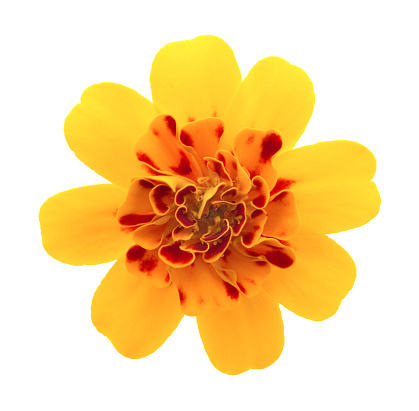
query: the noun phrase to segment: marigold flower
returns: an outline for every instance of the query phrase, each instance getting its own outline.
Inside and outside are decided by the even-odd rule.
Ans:
[[[46,201],[39,212],[44,248],[53,258],[72,265],[97,264],[117,260],[96,291],[92,303],[92,320],[97,329],[107,337],[121,354],[130,358],[144,357],[158,349],[175,329],[184,315],[195,316],[205,349],[213,365],[223,373],[238,374],[249,369],[268,367],[280,356],[284,342],[283,324],[278,303],[301,316],[313,320],[322,320],[334,314],[355,281],[355,266],[348,253],[326,235],[360,226],[372,219],[379,210],[380,198],[372,178],[375,172],[375,157],[362,145],[349,141],[330,141],[295,149],[294,145],[306,127],[314,107],[313,85],[305,72],[278,57],[268,57],[257,63],[243,81],[232,51],[223,40],[212,36],[202,36],[192,40],[167,44],[156,55],[151,72],[152,103],[132,90],[118,84],[102,83],[89,87],[65,121],[65,136],[70,147],[81,161],[112,183],[78,188],[57,194]]]

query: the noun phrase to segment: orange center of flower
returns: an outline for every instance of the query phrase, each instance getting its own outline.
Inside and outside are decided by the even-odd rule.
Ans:
[[[189,123],[178,132],[173,117],[160,115],[152,122],[148,131],[140,139],[136,147],[140,177],[133,179],[126,199],[117,212],[118,221],[124,229],[132,229],[135,245],[127,252],[126,263],[128,270],[135,274],[144,274],[155,286],[165,287],[173,283],[178,289],[181,304],[187,314],[196,315],[208,301],[222,307],[233,300],[238,301],[240,294],[251,296],[257,293],[263,280],[270,273],[270,263],[285,269],[294,262],[294,253],[285,240],[299,230],[299,221],[293,193],[288,189],[294,182],[277,178],[271,159],[281,149],[281,138],[275,130],[264,131],[249,129],[243,130],[235,137],[233,151],[220,149],[220,141],[224,131],[224,124],[220,118],[210,118]]]

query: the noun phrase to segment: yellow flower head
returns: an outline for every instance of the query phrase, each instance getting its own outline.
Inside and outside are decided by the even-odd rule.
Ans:
[[[364,146],[350,141],[333,141],[292,149],[308,123],[314,107],[313,85],[304,71],[277,57],[269,57],[258,62],[243,81],[232,51],[226,43],[217,37],[203,36],[192,40],[168,44],[155,57],[150,76],[153,103],[126,87],[111,83],[102,83],[89,87],[65,121],[65,135],[68,143],[79,159],[112,183],[78,188],[57,194],[46,201],[39,212],[44,247],[51,256],[70,265],[96,264],[117,260],[96,291],[92,303],[92,320],[99,331],[108,337],[121,354],[130,358],[146,357],[160,347],[177,326],[184,314],[196,317],[201,338],[211,361],[220,371],[231,374],[269,366],[279,357],[284,343],[283,326],[278,302],[298,315],[315,320],[322,320],[334,314],[355,281],[355,265],[347,252],[325,235],[364,225],[377,214],[381,200],[372,178],[375,171],[375,158]]]

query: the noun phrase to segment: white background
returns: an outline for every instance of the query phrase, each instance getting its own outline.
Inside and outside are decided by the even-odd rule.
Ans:
[[[129,2],[81,1],[14,1],[3,7],[0,14],[1,46],[1,207],[2,227],[0,303],[1,322],[0,407],[5,410],[229,410],[233,409],[294,410],[418,410],[418,255],[417,180],[418,101],[417,22],[414,1],[259,1],[246,3],[222,1],[201,2],[180,0],[169,3],[146,1]],[[96,331],[90,320],[90,298],[111,265],[71,267],[51,259],[42,249],[38,218],[39,207],[50,195],[73,187],[104,182],[101,178],[76,159],[63,138],[63,121],[87,86],[108,80],[123,84],[150,98],[148,79],[153,56],[164,44],[205,34],[219,35],[233,48],[244,77],[255,62],[268,55],[278,55],[303,68],[313,80],[317,106],[299,145],[334,139],[352,139],[369,147],[377,157],[378,168],[375,180],[383,197],[380,215],[365,227],[332,236],[351,253],[359,268],[356,284],[335,316],[321,323],[305,320],[283,309],[286,343],[281,358],[269,368],[228,377],[212,367],[202,347],[194,319],[186,318],[161,349],[143,360],[128,360],[117,353],[107,339]]]

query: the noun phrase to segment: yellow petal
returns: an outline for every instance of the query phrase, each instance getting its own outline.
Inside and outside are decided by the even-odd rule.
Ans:
[[[235,92],[241,81],[241,75],[232,50],[222,39],[212,36],[201,36],[189,41],[184,41],[167,44],[157,53],[152,66],[150,78],[153,100],[160,111],[172,114],[180,126],[189,121],[198,120],[209,117],[222,117],[231,101]]]
[[[252,298],[241,298],[237,308],[226,312],[215,309],[210,309],[205,313],[197,317],[197,321],[202,341],[211,362],[219,371],[233,375],[238,374],[250,369],[259,369],[268,367],[280,357],[284,343],[284,333],[283,324],[279,308],[275,302],[266,293],[262,292]]]
[[[156,114],[156,110],[152,103],[133,90],[118,84],[110,83],[101,83],[92,86],[85,90],[81,98],[81,103],[74,107],[65,120],[64,131],[68,144],[82,162],[99,174],[110,181],[123,187],[127,187],[132,177],[140,175],[141,169],[135,154],[134,145]]]
[[[166,288],[158,288],[151,285],[143,278],[129,273],[125,268],[124,257],[115,263],[101,283],[94,295],[92,303],[92,320],[98,331],[105,335],[121,354],[129,358],[139,358],[144,357],[156,351],[175,330],[183,316],[179,306],[176,288],[170,286]]]
[[[300,316],[313,320],[323,320],[333,315],[337,310],[342,300],[353,286],[356,275],[356,270],[354,262],[346,251],[331,239],[324,235],[319,236],[297,236],[288,241],[296,253],[296,260],[289,268],[281,270],[272,265],[271,275],[263,282],[263,287],[283,306]]]
[[[39,215],[43,244],[46,251],[54,258],[65,263],[74,265],[93,264],[99,264],[115,260],[133,244],[131,231],[127,228],[123,228],[117,223],[116,214],[118,207],[124,199],[127,191],[114,185],[104,184],[77,188],[59,193],[50,198],[42,205]]]
[[[273,162],[277,170],[278,176],[294,192],[301,221],[301,229],[300,234],[319,234],[339,232],[363,225],[375,217],[379,210],[380,202],[380,197],[375,184],[370,181],[374,175],[376,167],[376,162],[372,153],[362,145],[351,141],[329,141],[292,150],[278,155]]]
[[[229,150],[233,141],[234,136],[243,128],[254,128],[262,130],[273,129],[278,131],[282,139],[282,150],[287,150],[293,147],[305,129],[314,108],[314,93],[311,81],[305,72],[299,68],[278,57],[268,57],[258,62],[251,70],[241,85],[225,118],[226,129],[222,140],[223,148]]]

